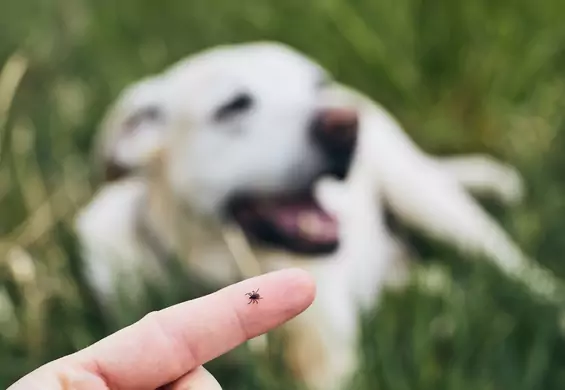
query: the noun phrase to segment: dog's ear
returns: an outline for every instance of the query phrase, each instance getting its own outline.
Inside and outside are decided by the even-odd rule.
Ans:
[[[136,109],[127,116],[120,125],[121,127],[117,136],[114,151],[116,162],[133,167],[141,167],[147,165],[156,155],[160,153],[163,147],[165,126],[165,115],[161,107],[157,105],[147,105]]]
[[[166,124],[166,115],[162,102],[158,99],[159,91],[155,81],[151,80],[139,84],[125,92],[108,114],[103,122],[98,148],[98,163],[102,165],[103,176],[106,181],[116,180],[148,166],[162,153],[165,139]]]

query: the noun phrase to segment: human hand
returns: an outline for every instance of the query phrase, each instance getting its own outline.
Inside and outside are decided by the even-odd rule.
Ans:
[[[306,272],[296,269],[289,269],[258,276],[227,287],[212,294],[149,314],[135,324],[123,329],[83,350],[49,363],[32,372],[11,386],[8,390],[154,390],[160,388],[172,390],[218,390],[222,387],[201,365],[229,351],[245,341],[267,332],[291,319],[306,309],[313,301],[315,294],[315,286],[312,279]],[[259,288],[263,298],[259,304],[250,304],[245,294]]]

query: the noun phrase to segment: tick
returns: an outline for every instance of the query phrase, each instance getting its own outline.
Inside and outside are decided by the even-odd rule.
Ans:
[[[258,289],[248,293],[244,294],[249,297],[249,301],[248,304],[254,303],[258,304],[259,299],[263,299],[258,292],[260,290]]]

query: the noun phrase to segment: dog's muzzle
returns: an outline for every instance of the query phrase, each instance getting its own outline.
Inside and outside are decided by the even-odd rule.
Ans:
[[[277,196],[257,196],[250,195],[233,198],[228,208],[230,214],[239,224],[248,237],[260,243],[303,254],[328,254],[335,251],[339,244],[339,231],[338,221],[321,208],[313,194],[313,185],[300,192]],[[328,174],[342,179],[347,175],[355,152],[358,136],[359,116],[355,110],[340,108],[318,110],[309,127],[312,142],[325,157],[327,167],[312,181],[315,182],[321,176]]]

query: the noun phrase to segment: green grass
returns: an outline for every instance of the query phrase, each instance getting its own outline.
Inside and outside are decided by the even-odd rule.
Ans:
[[[413,138],[426,150],[437,154],[487,152],[518,166],[528,182],[526,202],[512,210],[488,205],[522,248],[563,279],[565,275],[565,179],[565,3],[558,0],[471,0],[326,0],[322,1],[210,0],[119,0],[64,0],[42,1],[4,1],[0,18],[0,138],[0,387],[7,387],[16,378],[45,362],[83,347],[107,334],[111,330],[105,325],[79,273],[80,261],[71,227],[74,212],[89,199],[98,184],[89,158],[92,136],[104,110],[124,86],[193,52],[216,44],[273,38],[292,45],[321,62],[341,81],[354,86],[380,102],[399,119]],[[561,389],[565,384],[564,321],[556,307],[542,306],[488,265],[468,261],[444,247],[431,242],[424,265],[441,267],[454,278],[450,291],[436,295],[416,286],[403,293],[388,294],[381,306],[365,316],[361,353],[363,366],[351,387],[361,389]],[[227,389],[293,388],[276,354],[267,360],[256,361],[243,347],[209,366]],[[189,297],[189,292],[175,289],[174,295],[153,304],[159,306]],[[137,316],[126,312],[130,322]]]

